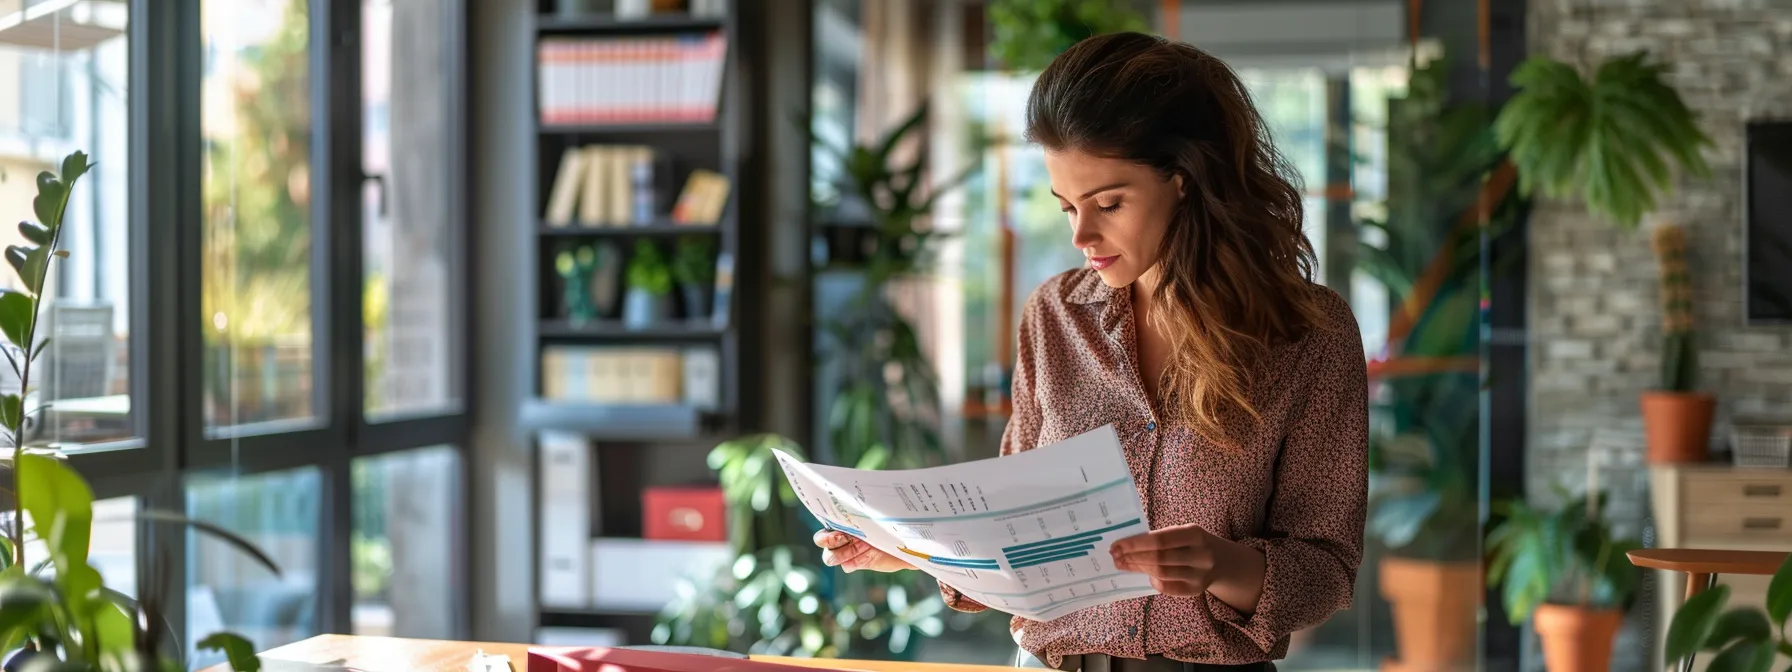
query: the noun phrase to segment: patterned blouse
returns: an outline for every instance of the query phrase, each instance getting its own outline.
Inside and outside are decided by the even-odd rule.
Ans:
[[[1274,348],[1252,394],[1264,422],[1232,432],[1247,438],[1240,448],[1223,448],[1189,429],[1158,422],[1138,375],[1131,292],[1109,289],[1092,270],[1078,269],[1048,280],[1029,301],[1021,319],[1012,416],[1000,447],[1003,455],[1047,445],[1111,423],[1116,427],[1151,529],[1194,523],[1211,533],[1251,546],[1266,554],[1266,570],[1260,603],[1247,615],[1209,594],[1191,598],[1156,595],[1089,608],[1043,623],[1016,617],[1010,625],[1018,644],[1055,668],[1065,655],[1096,653],[1139,659],[1151,653],[1198,664],[1243,664],[1285,657],[1290,633],[1319,624],[1352,603],[1354,579],[1361,559],[1367,494],[1367,445],[1366,368],[1361,336],[1346,301],[1329,290],[1319,289],[1330,324],[1313,330],[1301,340]],[[946,604],[963,612],[986,608],[942,584]]]

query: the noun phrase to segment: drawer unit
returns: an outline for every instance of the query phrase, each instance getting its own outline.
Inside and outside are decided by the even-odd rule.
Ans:
[[[1720,465],[1651,467],[1651,502],[1655,517],[1659,548],[1792,551],[1792,470],[1738,469]],[[1655,662],[1665,664],[1662,640],[1685,592],[1684,574],[1659,571],[1657,621],[1655,625]],[[1730,606],[1764,606],[1768,576],[1720,576],[1719,582],[1731,588]],[[1714,654],[1706,653],[1697,658],[1695,670],[1703,671]],[[1792,659],[1781,655],[1771,669],[1783,669]]]

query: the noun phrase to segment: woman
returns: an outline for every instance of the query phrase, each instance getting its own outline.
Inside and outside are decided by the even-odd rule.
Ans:
[[[1030,298],[1021,319],[1011,418],[1003,437],[1003,455],[1049,444],[1107,424],[1116,426],[1153,532],[1113,544],[1116,568],[1148,574],[1159,595],[1089,608],[1045,623],[1016,618],[1011,626],[1021,647],[1051,668],[1092,672],[1155,670],[1273,670],[1294,631],[1317,625],[1350,604],[1361,554],[1366,492],[1366,378],[1362,339],[1345,300],[1312,282],[1316,254],[1302,232],[1302,199],[1240,80],[1223,62],[1191,46],[1128,32],[1083,40],[1053,61],[1037,80],[1027,103],[1027,137],[1044,147],[1051,184],[1088,266],[1051,278]],[[910,565],[838,532],[816,534],[827,564],[854,570],[899,571]],[[967,612],[985,608],[941,584],[948,605]]]

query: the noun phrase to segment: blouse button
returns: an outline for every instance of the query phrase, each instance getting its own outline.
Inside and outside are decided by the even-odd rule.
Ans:
[[[1149,421],[1146,426],[1147,431],[1155,431],[1156,425],[1155,421]]]

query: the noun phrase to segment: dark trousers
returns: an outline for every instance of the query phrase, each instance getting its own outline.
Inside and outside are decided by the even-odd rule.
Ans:
[[[1240,665],[1221,665],[1183,662],[1155,655],[1142,660],[1138,659],[1112,657],[1104,654],[1066,655],[1059,669],[1065,672],[1276,672],[1273,663],[1265,662]]]

